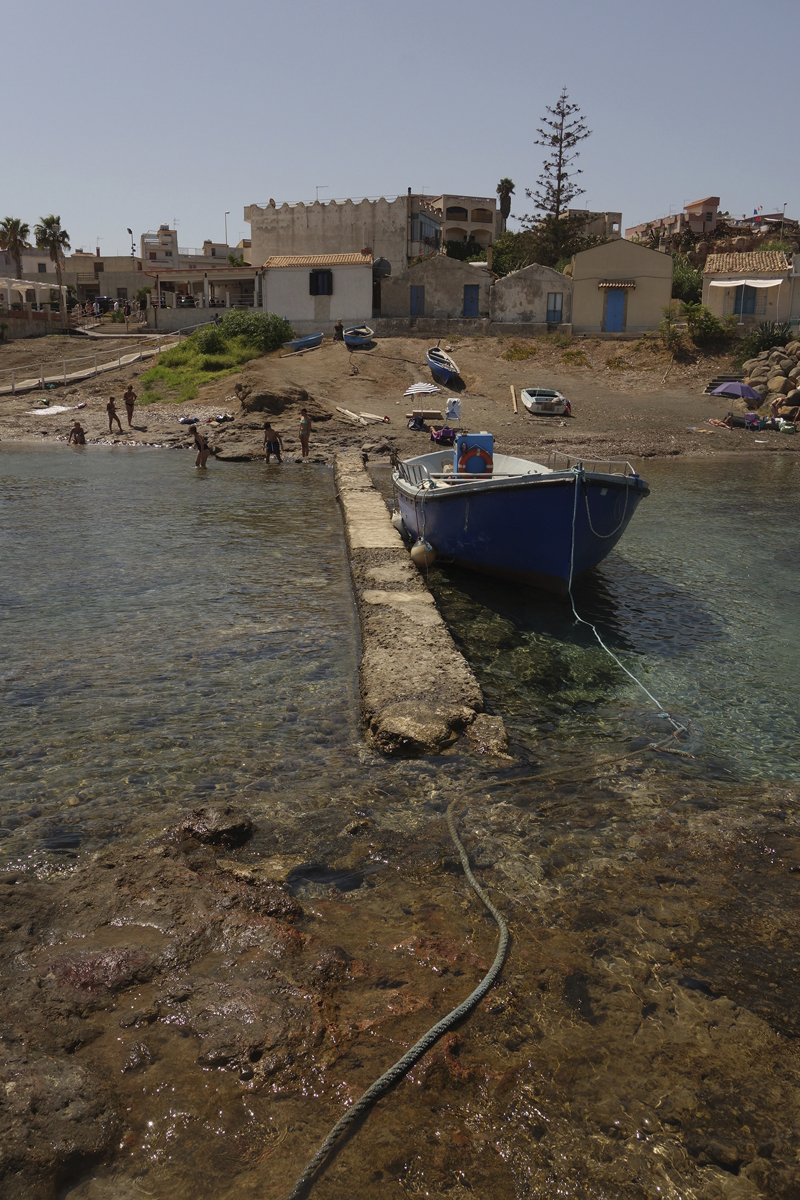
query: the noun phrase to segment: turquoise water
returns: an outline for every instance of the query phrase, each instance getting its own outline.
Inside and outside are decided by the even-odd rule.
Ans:
[[[578,613],[596,623],[603,638],[668,711],[690,728],[690,747],[708,770],[742,778],[798,779],[800,772],[800,533],[795,517],[800,509],[800,462],[793,456],[741,460],[650,460],[638,466],[653,488],[616,551],[576,593]],[[431,583],[446,618],[475,666],[490,704],[504,715],[516,739],[532,754],[545,757],[669,730],[652,705],[598,646],[590,630],[575,623],[568,608],[547,596],[450,569],[432,570]]]
[[[0,748],[4,779],[0,824],[7,854],[35,849],[69,853],[129,830],[161,827],[174,811],[215,795],[244,796],[247,790],[294,795],[324,770],[348,776],[358,767],[357,629],[332,474],[324,469],[212,464],[205,472],[196,471],[190,453],[117,449],[46,449],[4,445],[0,454],[3,571],[0,592],[4,650],[0,671]]]

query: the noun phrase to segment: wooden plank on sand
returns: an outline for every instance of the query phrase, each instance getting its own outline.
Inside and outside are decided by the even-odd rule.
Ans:
[[[516,394],[514,385],[512,384],[510,387],[514,413],[517,414],[518,410]]]

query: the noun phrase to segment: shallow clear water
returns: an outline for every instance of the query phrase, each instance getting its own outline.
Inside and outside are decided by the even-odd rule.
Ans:
[[[329,992],[334,1033],[279,1086],[199,1062],[201,1043],[171,1010],[139,1032],[111,1008],[93,1013],[94,1038],[73,1059],[115,1083],[127,1133],[107,1162],[73,1183],[70,1200],[108,1200],[144,1194],[163,1200],[192,1200],[199,1194],[280,1198],[351,1097],[367,1085],[437,1018],[467,995],[492,957],[494,930],[466,894],[441,816],[445,800],[459,796],[458,822],[476,867],[512,925],[512,949],[495,1006],[482,1007],[459,1030],[460,1041],[383,1102],[316,1186],[321,1198],[374,1194],[378,1178],[410,1195],[623,1196],[683,1195],[698,1178],[679,1141],[747,1129],[747,1142],[794,1145],[784,1065],[798,1027],[794,863],[800,861],[797,798],[770,781],[798,777],[798,537],[791,524],[800,498],[800,464],[773,458],[742,463],[647,462],[652,489],[614,558],[578,593],[578,604],[625,662],[690,729],[696,760],[647,758],[594,766],[664,730],[664,720],[559,603],[535,593],[444,569],[430,572],[439,604],[509,729],[513,762],[480,761],[463,749],[419,762],[386,762],[364,747],[358,712],[358,632],[332,475],[324,469],[217,463],[197,473],[191,453],[0,446],[3,658],[0,668],[1,863],[43,859],[42,876],[91,889],[98,872],[72,872],[70,859],[105,845],[109,868],[119,847],[161,831],[191,804],[211,798],[239,800],[256,819],[256,835],[238,859],[258,865],[275,859],[303,905],[304,954],[253,948],[253,921],[230,905],[226,882],[165,884],[159,904],[205,904],[214,886],[225,895],[203,925],[223,930],[206,958],[187,958],[203,990],[220,986],[225,1019],[236,1020],[225,987],[261,996],[273,975],[288,995],[315,993],[316,954],[333,946],[360,971]],[[128,914],[128,882],[119,899],[73,931],[69,910],[56,937],[58,954],[161,942],[157,917]],[[145,1011],[165,982],[123,990],[120,1005]],[[659,1121],[666,1092],[689,1098],[677,1126]],[[149,1064],[128,1072],[126,1057],[146,1037]],[[771,1028],[768,1038],[753,1039],[752,1011]],[[157,855],[143,856],[128,881],[151,869]],[[719,1027],[712,1049],[686,1051]],[[723,1018],[702,1007],[729,996]],[[575,767],[566,780],[550,767]]]
[[[5,445],[0,454],[3,571],[0,589],[4,650],[0,671],[0,743],[4,780],[0,820],[8,851],[32,847],[67,852],[126,830],[162,825],[176,807],[199,802],[221,789],[226,798],[247,789],[294,791],[336,764],[337,753],[357,765],[357,629],[331,472],[315,469],[289,470],[253,464],[195,470],[190,453],[131,450],[46,450]]]
[[[800,462],[766,455],[763,459],[700,461],[671,459],[644,462],[639,468],[652,487],[618,549],[576,593],[578,613],[596,623],[605,641],[670,712],[690,726],[692,747],[709,769],[744,777],[799,778],[800,772],[800,533],[793,516],[800,510]],[[564,753],[597,741],[670,731],[654,714],[654,707],[601,650],[589,629],[575,623],[568,608],[547,596],[449,569],[432,570],[431,583],[445,616],[475,667],[492,706],[504,715],[520,743],[539,755]]]

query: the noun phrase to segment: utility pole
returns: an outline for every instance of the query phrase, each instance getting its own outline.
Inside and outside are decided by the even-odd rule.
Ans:
[[[228,245],[227,224],[227,216],[230,215],[230,210],[226,210],[224,215],[225,229],[225,243],[226,249]]]

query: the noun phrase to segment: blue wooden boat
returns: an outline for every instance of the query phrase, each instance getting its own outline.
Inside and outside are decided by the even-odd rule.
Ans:
[[[447,384],[459,377],[459,370],[454,360],[437,346],[429,348],[426,353],[426,359],[430,370]]]
[[[293,352],[311,349],[320,346],[323,340],[323,333],[316,333],[293,339],[293,340],[284,343],[285,348]]]
[[[648,486],[627,462],[585,462],[555,453],[549,466],[513,456],[494,454],[491,434],[459,434],[453,452],[434,452],[402,461],[393,473],[393,487],[402,522],[413,538],[423,538],[432,546],[438,557],[478,572],[540,587],[560,595],[567,594],[570,577],[575,579],[605,559],[622,536],[641,500],[649,494]]]
[[[369,343],[373,339],[374,331],[370,328],[364,325],[359,327],[352,327],[343,331],[343,338],[346,345],[351,348],[363,346]]]

